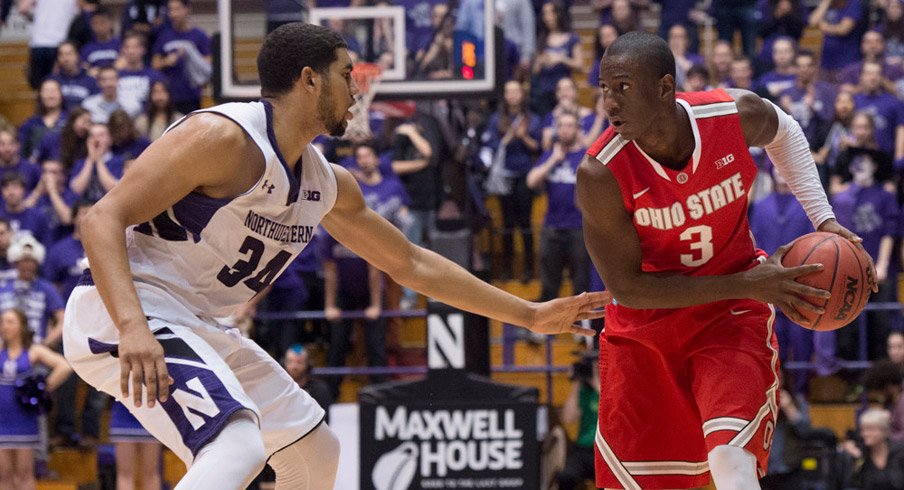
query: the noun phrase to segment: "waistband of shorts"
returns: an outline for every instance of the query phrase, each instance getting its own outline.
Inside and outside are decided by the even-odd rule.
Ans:
[[[95,284],[91,273],[90,268],[86,268],[82,273],[77,283],[77,286],[94,286]]]

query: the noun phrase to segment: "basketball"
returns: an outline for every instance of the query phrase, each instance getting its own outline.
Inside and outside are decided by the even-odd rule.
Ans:
[[[825,313],[819,316],[811,312],[801,311],[813,324],[804,328],[820,331],[836,330],[846,325],[855,319],[866,305],[870,294],[868,279],[869,257],[853,243],[834,233],[815,232],[803,236],[794,241],[791,247],[781,260],[784,267],[791,267],[808,264],[823,264],[824,270],[798,277],[796,281],[809,286],[829,291],[832,296],[823,303]]]

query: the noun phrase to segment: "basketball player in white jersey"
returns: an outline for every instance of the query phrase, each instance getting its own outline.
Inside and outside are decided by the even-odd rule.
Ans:
[[[81,230],[90,265],[68,302],[64,329],[65,355],[78,374],[90,384],[121,399],[145,427],[184,461],[189,470],[176,489],[244,489],[267,462],[275,469],[278,489],[333,489],[338,460],[338,441],[323,420],[324,412],[262,348],[217,323],[271,283],[309,240],[320,222],[332,236],[402,284],[451,305],[543,333],[587,333],[574,322],[598,317],[609,296],[596,292],[539,304],[525,301],[482,282],[439,255],[410,244],[398,230],[366,207],[355,179],[345,169],[328,163],[310,143],[320,133],[343,134],[358,89],[351,77],[352,65],[342,37],[326,28],[298,23],[281,26],[266,38],[258,59],[263,98],[260,102],[226,104],[195,113],[181,120],[137,159],[120,183],[92,209]]]

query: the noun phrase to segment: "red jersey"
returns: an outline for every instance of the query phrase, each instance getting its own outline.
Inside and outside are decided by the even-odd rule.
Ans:
[[[682,170],[673,170],[663,166],[648,156],[632,141],[625,140],[609,127],[587,152],[610,169],[620,187],[624,206],[631,216],[640,241],[642,256],[642,270],[646,272],[670,272],[693,276],[730,274],[748,269],[756,264],[755,248],[747,217],[748,195],[756,176],[757,168],[750,154],[742,131],[740,118],[734,99],[722,89],[712,91],[677,94],[677,99],[689,116],[695,140],[695,148],[691,159]],[[648,322],[661,315],[652,310],[627,312],[625,307],[615,307],[622,319]]]

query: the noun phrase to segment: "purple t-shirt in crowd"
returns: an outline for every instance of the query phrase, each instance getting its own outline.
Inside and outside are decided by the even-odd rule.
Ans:
[[[389,178],[393,178],[398,179],[398,177],[392,170],[392,150],[390,149],[378,155],[378,168],[382,176]],[[350,155],[343,158],[337,163],[342,167],[351,170],[360,170],[354,155]]]
[[[49,229],[46,216],[38,209],[34,208],[27,208],[20,212],[12,212],[3,207],[0,210],[0,217],[7,219],[10,223],[11,232],[15,234],[22,231],[29,231],[34,237],[45,245],[49,244]]]
[[[59,161],[61,158],[61,131],[52,131],[44,135],[34,154],[34,160],[40,162],[48,160],[55,160]]]
[[[361,189],[366,205],[382,217],[401,229],[404,225],[400,213],[401,209],[410,205],[410,199],[403,185],[399,179],[395,178],[382,178],[379,184],[373,185],[358,181]]]
[[[121,46],[121,40],[115,37],[105,42],[92,42],[87,44],[81,49],[80,56],[81,60],[94,68],[99,68],[112,66],[118,57]]]
[[[755,86],[764,88],[772,98],[777,97],[785,91],[795,85],[796,75],[792,74],[780,74],[773,70],[764,74],[755,81]]]
[[[873,117],[876,130],[876,142],[881,149],[893,155],[895,151],[895,138],[896,128],[900,125],[904,125],[904,104],[898,98],[891,94],[883,92],[875,95],[863,94],[856,94],[854,98],[856,109],[870,113]]]
[[[750,227],[755,239],[756,247],[762,249],[770,255],[781,246],[801,236],[814,231],[811,223],[802,207],[793,194],[782,194],[774,192],[753,204],[750,215]]]
[[[505,149],[505,170],[513,176],[522,176],[527,174],[533,166],[533,154],[527,147],[521,139],[516,137],[511,140]],[[500,112],[491,115],[484,135],[484,140],[487,146],[495,152],[498,148],[504,135],[499,129]],[[528,117],[527,129],[528,135],[539,143],[542,135],[541,118],[531,113]]]
[[[39,344],[46,336],[48,323],[56,311],[63,310],[65,305],[55,286],[48,281],[37,277],[33,282],[29,283],[18,279],[6,281],[0,288],[0,311],[15,308],[22,309],[28,320],[28,325],[31,331],[35,334],[34,341]]]
[[[846,36],[824,35],[821,62],[821,67],[825,69],[834,70],[842,69],[846,66],[859,60],[860,56],[859,46],[860,40],[857,35],[858,31],[855,27]],[[836,24],[846,17],[856,22],[861,18],[861,0],[848,0],[842,8],[829,8],[825,15],[825,22],[832,24]]]
[[[68,300],[69,296],[76,285],[82,273],[82,269],[79,263],[85,256],[84,248],[81,242],[70,235],[60,240],[49,248],[43,270],[44,278],[54,283],[63,299]]]
[[[862,245],[874,260],[877,260],[881,239],[886,236],[897,237],[899,209],[895,195],[883,189],[881,183],[865,188],[852,183],[848,189],[834,196],[832,203],[838,223],[854,232],[863,239]]]
[[[73,76],[62,74],[53,74],[49,78],[55,80],[60,84],[66,108],[68,110],[81,105],[82,101],[89,96],[99,92],[99,89],[94,78],[89,75],[82,69],[77,75]]]
[[[534,82],[539,90],[545,92],[555,92],[558,81],[563,78],[572,76],[572,69],[564,63],[557,63],[555,65],[543,68],[537,73]],[[563,45],[554,47],[548,46],[544,46],[538,51],[538,55],[544,53],[559,54],[563,54],[569,57],[573,55],[574,48],[580,43],[580,39],[577,34],[573,33]]]
[[[297,265],[299,273],[315,273],[321,270],[321,246],[319,245],[325,234],[321,228],[318,228],[306,247],[298,255],[293,263]]]
[[[432,10],[435,4],[441,3],[440,0],[400,0],[392,4],[405,8],[406,21],[405,25],[406,41],[406,45],[410,53],[413,53],[429,44],[433,36],[434,32],[432,24]],[[343,6],[347,7],[349,2],[345,1]],[[317,1],[317,6],[321,7],[321,2]]]
[[[119,146],[115,145],[111,148],[111,152],[118,158],[125,162],[125,161],[134,160],[151,144],[150,140],[144,137],[140,137],[135,140]]]
[[[550,172],[545,181],[548,200],[548,207],[544,222],[545,227],[557,229],[579,229],[583,226],[581,214],[576,205],[576,172],[586,150],[583,149],[566,154],[565,159]],[[537,161],[536,167],[542,165],[552,154],[551,150],[544,153]]]
[[[51,200],[49,196],[45,194],[39,198],[33,209],[38,209],[44,216],[48,226],[47,245],[52,244],[72,233],[73,229],[72,225],[66,225],[62,224],[54,208]],[[61,193],[62,200],[71,208],[79,200],[79,196],[67,187]]]
[[[61,132],[66,123],[67,115],[64,111],[57,120],[53,127],[47,127],[44,122],[43,118],[40,114],[36,114],[23,122],[19,129],[18,135],[18,139],[20,146],[20,155],[24,158],[29,158],[33,157],[45,135],[51,132]]]
[[[302,271],[302,261],[300,256],[297,256],[287,267],[277,279],[273,283],[273,289],[295,290],[302,294],[304,284],[300,276],[300,272]],[[306,248],[311,248],[310,242]]]
[[[166,80],[162,73],[152,68],[145,68],[140,70],[120,70],[117,88],[118,94],[124,98],[140,101],[142,108],[147,103],[152,85],[156,82]]]
[[[31,192],[40,180],[41,170],[39,166],[21,158],[16,165],[8,167],[0,165],[0,178],[8,172],[16,172],[20,174],[25,181],[26,192]]]
[[[808,141],[816,142],[815,133],[818,128],[817,119],[827,123],[833,120],[834,112],[834,100],[836,96],[836,89],[832,84],[817,80],[814,85],[814,99],[812,105],[807,104],[805,100],[807,94],[807,90],[795,84],[781,93],[780,98],[788,97],[791,101],[790,108],[790,114],[801,126]]]
[[[165,56],[180,49],[184,49],[188,44],[193,44],[201,55],[207,56],[211,55],[211,45],[209,37],[200,28],[193,28],[186,32],[179,32],[172,28],[165,28],[160,33],[155,43],[152,51],[154,55],[160,55]],[[200,101],[201,87],[193,87],[188,76],[185,56],[183,56],[175,66],[165,68],[162,73],[169,79],[171,96],[174,103],[195,102]]]
[[[323,261],[333,261],[337,264],[338,284],[338,294],[351,296],[357,298],[367,298],[369,294],[368,263],[329,235],[325,235],[321,244]]]
[[[581,129],[585,134],[589,132],[593,125],[596,119],[596,114],[592,113],[580,118],[579,124]],[[555,126],[555,120],[552,112],[544,116],[541,125],[541,131],[549,128],[553,128],[553,141],[557,141]],[[606,122],[603,127],[604,129],[608,126],[608,122]]]
[[[858,61],[848,65],[843,69],[841,77],[841,83],[854,85],[858,85],[860,81],[860,76],[863,65],[863,61]],[[894,81],[904,78],[904,69],[900,65],[885,63],[882,64],[882,73],[885,78]]]
[[[80,197],[91,200],[96,201],[100,200],[106,193],[99,181],[97,175],[97,170],[95,169],[92,178],[87,187]],[[111,174],[118,179],[122,178],[124,171],[124,164],[123,160],[111,154],[107,160],[106,164]],[[80,172],[85,165],[86,159],[80,159],[76,161],[70,174],[70,180]]]

